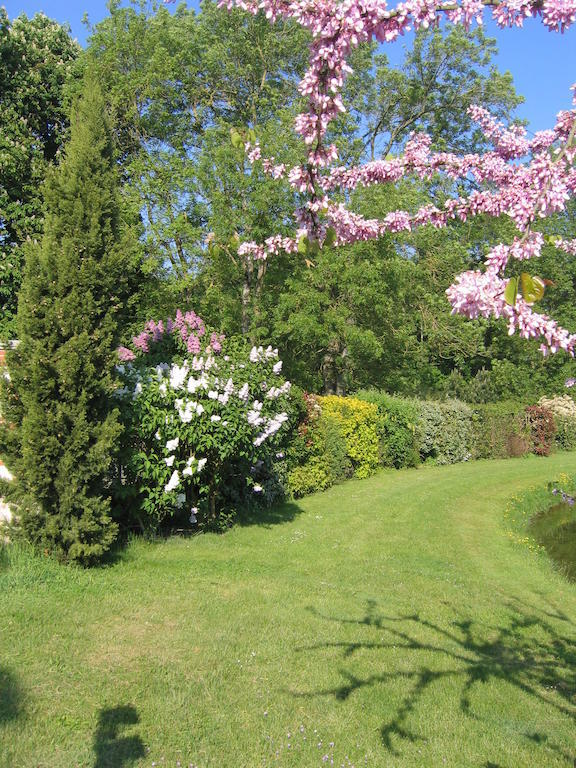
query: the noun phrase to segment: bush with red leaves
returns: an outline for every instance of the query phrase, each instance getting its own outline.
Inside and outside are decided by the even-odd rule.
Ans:
[[[528,425],[532,442],[532,452],[537,455],[546,456],[550,455],[553,445],[554,436],[556,432],[556,426],[553,414],[550,410],[541,406],[533,405],[535,406],[528,406],[525,410]]]

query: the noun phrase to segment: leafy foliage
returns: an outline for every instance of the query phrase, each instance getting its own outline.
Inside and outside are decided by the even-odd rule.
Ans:
[[[423,460],[429,460],[437,464],[450,464],[470,459],[472,455],[473,438],[472,423],[472,409],[466,404],[455,400],[443,402],[422,402],[418,403],[419,411],[418,428],[420,435],[420,451]]]
[[[42,200],[42,184],[49,166],[57,157],[68,131],[68,107],[64,98],[64,87],[71,74],[80,49],[70,36],[68,29],[40,14],[30,19],[22,15],[10,21],[4,8],[0,8],[0,165],[2,169],[0,181],[0,338],[15,338],[15,318],[17,307],[17,296],[22,277],[23,247],[26,242],[41,237],[43,219]]]
[[[347,454],[352,464],[355,478],[366,478],[375,471],[379,464],[378,413],[376,406],[351,397],[346,398],[333,395],[318,398],[318,402],[323,413],[330,416],[338,423],[345,441]]]
[[[543,397],[539,399],[538,405],[548,410],[553,414],[556,427],[555,442],[558,447],[565,450],[574,450],[576,447],[576,402],[567,394],[549,398]]]
[[[532,442],[532,449],[534,453],[538,455],[547,456],[551,453],[553,446],[554,436],[556,432],[556,426],[552,412],[546,408],[534,405],[526,407],[526,414]]]
[[[411,467],[416,466],[420,463],[418,429],[419,407],[412,401],[390,395],[384,392],[373,390],[364,390],[357,393],[356,397],[377,406],[380,418],[379,423],[381,459],[382,465],[396,468]]]
[[[474,458],[503,458],[523,455],[529,452],[531,447],[530,435],[526,423],[523,403],[519,402],[508,401],[506,402],[474,406]]]
[[[117,530],[110,511],[110,483],[121,425],[111,398],[114,376],[114,348],[125,313],[129,312],[137,281],[137,252],[130,230],[122,226],[118,179],[105,100],[98,86],[88,79],[82,97],[73,109],[70,142],[60,166],[49,173],[45,188],[46,221],[42,243],[29,247],[18,313],[19,347],[7,357],[11,379],[4,394],[3,414],[6,421],[3,431],[8,461],[16,477],[15,493],[19,496],[18,512],[24,534],[33,542],[63,558],[89,564],[103,555],[115,539]]]

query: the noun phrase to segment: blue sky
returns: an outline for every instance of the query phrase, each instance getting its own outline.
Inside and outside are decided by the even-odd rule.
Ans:
[[[499,50],[497,64],[500,70],[512,72],[517,91],[526,98],[526,103],[518,109],[519,116],[528,120],[530,129],[534,131],[552,126],[557,111],[571,107],[570,86],[576,82],[576,27],[563,35],[550,32],[538,21],[529,20],[523,29],[500,30],[490,21],[487,25],[488,34],[497,38]],[[56,20],[69,23],[73,34],[81,44],[85,43],[87,31],[81,20],[86,12],[91,23],[95,24],[107,15],[106,0],[3,0],[6,9],[11,19],[23,12],[30,16],[39,11]],[[390,50],[392,62],[399,54]],[[404,43],[400,42],[394,46],[398,49]],[[197,3],[188,4],[197,7]]]

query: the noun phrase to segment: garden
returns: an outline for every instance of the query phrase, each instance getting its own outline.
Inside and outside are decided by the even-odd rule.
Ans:
[[[531,132],[516,112],[522,101],[510,74],[496,68],[497,43],[482,30],[487,11],[502,29],[530,21],[562,34],[576,21],[575,1],[410,3],[235,0],[217,5],[207,0],[199,7],[113,2],[81,47],[65,27],[41,14],[11,18],[0,8],[0,242],[2,249],[0,337],[6,350],[0,386],[0,758],[6,768],[89,768],[247,766],[572,766],[576,761],[576,408],[574,366],[576,308],[576,109],[559,111],[553,129]],[[405,35],[409,43],[397,68],[386,58],[386,45]]]

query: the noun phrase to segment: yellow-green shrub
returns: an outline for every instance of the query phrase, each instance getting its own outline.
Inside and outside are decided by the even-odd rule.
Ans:
[[[317,398],[323,413],[332,417],[339,425],[346,444],[347,454],[353,465],[355,478],[366,478],[376,470],[380,464],[379,455],[379,416],[377,406],[354,398],[329,395]]]
[[[288,474],[288,485],[290,493],[296,498],[298,498],[319,491],[323,491],[330,487],[333,483],[326,465],[320,457],[313,457],[303,465],[291,469]]]

